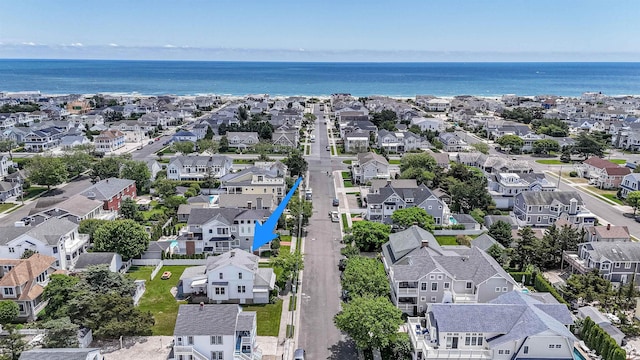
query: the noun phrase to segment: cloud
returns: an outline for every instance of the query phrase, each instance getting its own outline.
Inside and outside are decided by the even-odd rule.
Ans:
[[[76,47],[83,47],[83,44],[78,42],[76,43],[69,44],[71,45],[69,46]]]
[[[163,46],[165,48],[176,48],[176,46],[174,45],[168,44]]]
[[[110,47],[118,47],[119,45],[115,43],[111,43],[107,45]]]
[[[22,45],[31,46],[36,46],[37,44],[33,42],[23,42]]]

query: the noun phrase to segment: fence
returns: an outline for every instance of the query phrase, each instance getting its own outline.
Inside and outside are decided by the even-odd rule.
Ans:
[[[152,281],[161,269],[163,265],[163,261],[161,260],[156,266],[156,267],[152,272],[150,277]]]
[[[445,229],[441,230],[434,230],[434,235],[447,235],[451,236],[462,235],[479,235],[485,232],[486,230],[479,229],[477,230],[458,230]]]
[[[162,260],[158,259],[132,259],[132,265],[137,266],[156,266],[160,264],[163,266],[176,266],[180,265],[185,266],[190,266],[207,265],[207,259],[166,259]]]

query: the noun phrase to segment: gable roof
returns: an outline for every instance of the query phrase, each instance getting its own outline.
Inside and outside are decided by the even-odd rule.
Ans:
[[[604,261],[606,259],[615,262],[635,262],[640,261],[640,243],[636,242],[590,242],[579,244],[580,247],[584,247],[589,254],[592,260],[596,262]]]
[[[389,264],[393,264],[415,249],[421,247],[423,242],[424,241],[428,242],[428,247],[439,253],[442,253],[442,249],[432,234],[416,225],[414,225],[403,231],[395,233],[391,233],[389,236],[389,242],[382,245],[383,252],[383,256],[387,259]]]
[[[174,329],[174,336],[192,336],[203,335],[207,336],[216,335],[235,335],[237,318],[240,312],[242,311],[239,305],[231,304],[213,304],[199,305],[183,304],[179,306],[176,322]],[[207,318],[207,322],[202,320]]]
[[[366,153],[358,153],[357,156],[360,166],[370,161],[376,161],[380,163],[385,165],[389,165],[388,161],[382,156],[378,154],[372,152],[368,152]]]
[[[206,268],[208,272],[229,265],[245,269],[254,273],[258,268],[258,263],[259,257],[241,249],[234,249],[217,256],[208,258]]]
[[[48,245],[57,245],[60,239],[60,237],[76,229],[78,225],[66,219],[51,218],[34,227],[30,226],[22,227],[0,227],[0,244],[4,245],[24,234],[32,237]]]
[[[192,208],[188,220],[188,225],[201,225],[213,220],[218,220],[228,225],[232,224],[234,219],[238,219],[241,217],[245,219],[256,220],[260,220],[268,218],[271,213],[269,210],[254,210],[234,208]]]
[[[95,200],[100,200],[102,201],[109,200],[120,192],[124,189],[133,184],[136,185],[134,180],[115,178],[111,178],[102,180],[86,190],[80,194],[86,197],[90,197],[95,196]]]
[[[569,202],[573,199],[577,200],[577,205],[583,205],[583,201],[579,193],[575,191],[526,191],[519,194],[518,195],[523,197],[523,199],[526,205],[549,205],[555,200],[562,204],[567,205],[571,203]]]
[[[76,269],[86,269],[90,266],[105,265],[110,265],[114,257],[118,257],[118,254],[114,252],[84,252],[79,255],[74,267]]]
[[[88,355],[94,352],[99,352],[100,349],[96,348],[40,348],[23,351],[18,360],[86,360]]]
[[[620,167],[619,165],[614,163],[610,161],[596,156],[593,156],[583,161],[583,164],[585,164],[601,169],[612,168],[616,168]]]
[[[476,247],[484,251],[487,251],[491,246],[496,245],[500,248],[504,250],[504,246],[498,242],[496,240],[486,233],[483,233],[483,234],[477,237],[471,241],[471,245],[472,247]]]

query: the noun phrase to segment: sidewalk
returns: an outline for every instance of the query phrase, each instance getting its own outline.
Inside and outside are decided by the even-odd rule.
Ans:
[[[346,213],[347,224],[349,228],[353,226],[352,222],[351,213],[349,208],[349,204],[347,196],[347,191],[343,186],[342,188],[343,182],[342,173],[339,169],[333,172],[334,185],[336,192],[336,197],[340,199],[340,205],[338,208],[338,213]],[[341,229],[345,229],[342,223],[343,222],[341,214],[340,217]]]

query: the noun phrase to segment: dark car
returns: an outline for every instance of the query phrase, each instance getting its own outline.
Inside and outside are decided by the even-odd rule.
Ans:
[[[346,290],[342,290],[342,299],[344,302],[348,302],[350,299],[349,292]]]
[[[339,199],[335,198],[334,198],[332,202],[332,205],[335,206],[339,206]]]
[[[22,221],[25,225],[29,225],[31,221],[31,218],[29,217],[24,217],[19,221]]]
[[[640,216],[636,216],[635,219],[636,222],[640,222]]]
[[[343,271],[345,270],[347,265],[348,259],[344,258],[342,259],[340,259],[339,262],[338,267],[339,271]]]

